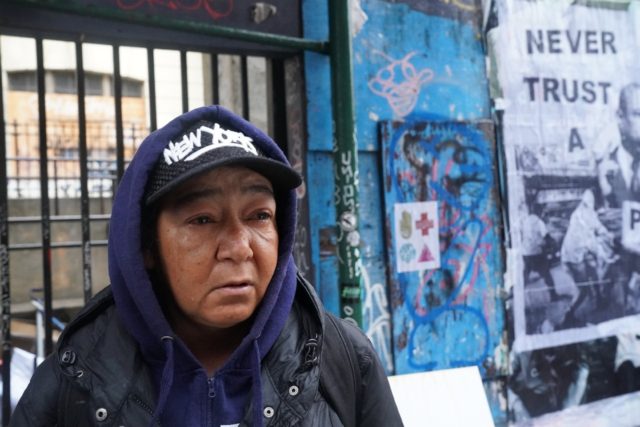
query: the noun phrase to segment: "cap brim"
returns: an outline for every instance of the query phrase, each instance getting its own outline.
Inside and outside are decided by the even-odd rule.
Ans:
[[[207,163],[201,164],[185,172],[148,197],[145,203],[149,205],[155,202],[178,186],[197,175],[224,166],[239,166],[246,167],[255,171],[266,177],[272,184],[275,191],[294,189],[302,183],[302,179],[299,173],[289,166],[283,163],[264,157],[241,157],[239,158],[229,158]]]

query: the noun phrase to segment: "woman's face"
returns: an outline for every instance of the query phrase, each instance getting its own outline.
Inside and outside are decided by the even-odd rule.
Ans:
[[[276,223],[276,204],[271,182],[258,173],[244,167],[221,167],[190,179],[170,193],[162,202],[157,222],[158,252],[162,269],[173,299],[176,310],[170,314],[172,322],[187,322],[211,329],[232,327],[250,318],[262,300],[273,275],[277,264],[279,239]]]

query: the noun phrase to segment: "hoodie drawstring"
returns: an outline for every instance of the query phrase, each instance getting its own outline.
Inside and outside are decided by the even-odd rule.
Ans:
[[[263,423],[262,404],[263,406],[262,397],[261,374],[261,361],[260,352],[257,340],[253,341],[254,354],[255,358],[251,364],[253,403],[253,420],[254,418],[253,427],[262,427]]]
[[[170,336],[163,336],[161,339],[165,349],[166,358],[162,373],[161,381],[159,389],[158,401],[151,420],[149,427],[153,427],[160,418],[161,417],[173,384],[174,374],[174,338]]]

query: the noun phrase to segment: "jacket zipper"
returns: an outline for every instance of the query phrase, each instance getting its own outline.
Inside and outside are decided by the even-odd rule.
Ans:
[[[208,397],[206,413],[206,425],[211,425],[213,421],[213,413],[214,399],[216,395],[215,388],[215,375],[207,379],[207,393]]]
[[[208,394],[209,398],[215,398],[216,395],[215,390],[215,376],[211,376],[213,377],[208,378],[207,382],[208,384]]]

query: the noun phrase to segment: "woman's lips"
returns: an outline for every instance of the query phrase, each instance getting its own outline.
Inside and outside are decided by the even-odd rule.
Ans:
[[[251,288],[251,284],[248,282],[240,282],[238,283],[232,283],[224,284],[215,288],[213,291],[228,294],[240,294],[246,292]]]

